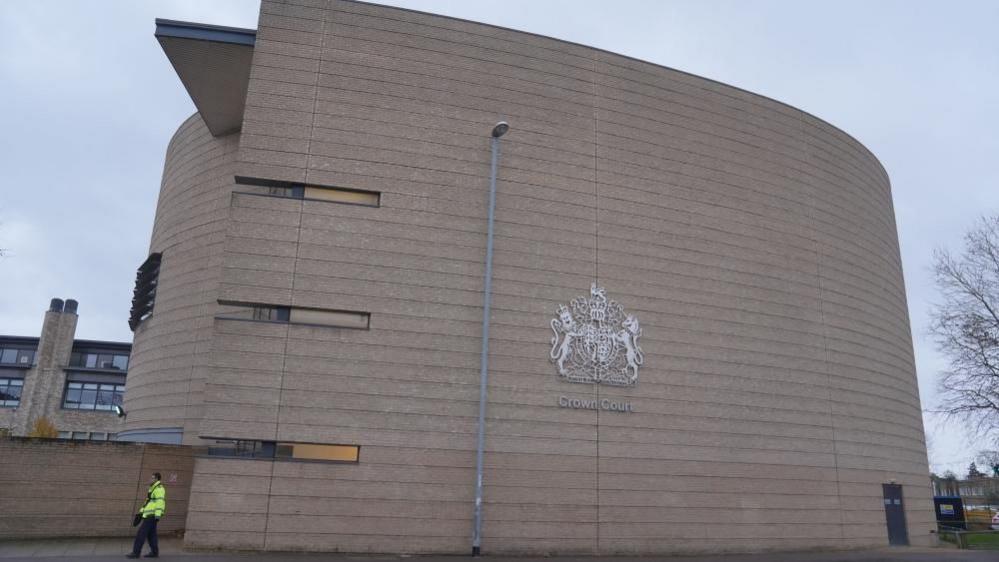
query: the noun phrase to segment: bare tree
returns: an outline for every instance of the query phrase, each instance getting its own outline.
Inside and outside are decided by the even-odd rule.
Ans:
[[[931,310],[931,329],[940,350],[949,358],[949,366],[940,379],[941,399],[939,411],[964,420],[983,437],[999,431],[999,216],[983,218],[965,237],[963,253],[957,256],[945,249],[935,251],[934,270],[936,283],[944,300]]]

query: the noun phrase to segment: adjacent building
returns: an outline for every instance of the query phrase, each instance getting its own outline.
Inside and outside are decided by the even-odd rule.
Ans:
[[[0,428],[15,436],[28,435],[39,419],[44,418],[55,426],[61,438],[84,440],[112,440],[125,423],[112,409],[122,404],[125,389],[131,343],[74,339],[78,318],[78,302],[72,299],[52,299],[45,316],[40,337],[0,336]]]
[[[966,506],[981,507],[985,506],[992,507],[999,507],[999,478],[986,476],[982,475],[977,477],[965,479],[959,482],[959,494],[964,500]]]
[[[258,30],[159,20],[155,34],[198,109],[169,141],[148,259],[139,269],[131,321],[135,332],[122,439],[208,446],[195,465],[185,542],[192,546],[273,550],[468,553],[473,535],[491,146],[499,146],[482,483],[482,551],[569,554],[653,553],[838,548],[929,542],[936,527],[889,178],[870,150],[836,127],[786,104],[698,76],[565,41],[425,13],[341,0],[262,0]],[[502,119],[511,129],[498,141],[490,133]]]
[[[972,476],[962,479],[943,477],[935,475],[931,476],[933,490],[935,496],[942,496],[961,497],[966,507],[999,507],[999,475],[991,476],[982,474],[977,476]]]

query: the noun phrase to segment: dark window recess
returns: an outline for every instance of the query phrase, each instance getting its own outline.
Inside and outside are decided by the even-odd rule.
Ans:
[[[219,440],[208,447],[208,455],[213,456],[251,458],[274,458],[274,450],[275,446],[274,442],[246,440]]]
[[[125,386],[116,384],[80,382],[67,382],[63,405],[65,409],[111,411],[114,405],[122,405]]]
[[[235,176],[236,185],[261,187],[265,188],[264,193],[283,197],[302,198],[304,193],[304,184],[295,182],[240,176]]]
[[[0,407],[17,407],[19,404],[23,386],[23,379],[0,378]]]
[[[290,318],[290,307],[278,306],[255,306],[252,310],[253,320],[257,320],[281,322],[288,322]]]
[[[269,186],[267,194],[271,195],[300,199],[304,198],[304,185],[293,185],[288,187],[278,186]]]
[[[130,313],[129,324],[131,330],[135,331],[139,324],[152,313],[154,305],[162,253],[153,253],[147,259],[137,270],[135,285]]]

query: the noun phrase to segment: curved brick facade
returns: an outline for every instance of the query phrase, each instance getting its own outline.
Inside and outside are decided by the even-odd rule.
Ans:
[[[179,443],[183,434],[187,443],[197,443],[197,428],[202,415],[204,381],[207,373],[212,321],[216,311],[221,258],[239,136],[212,137],[197,113],[183,123],[169,144],[149,253],[159,252],[163,255],[154,312],[135,332],[134,345],[125,404],[128,414],[125,431],[119,434],[122,439]]]
[[[554,39],[420,13],[335,0],[315,7],[263,0],[242,133],[214,140],[196,117],[184,124],[170,148],[151,250],[163,252],[162,285],[153,316],[136,334],[127,398],[129,428],[183,427],[185,443],[213,437],[361,445],[360,463],[351,465],[201,458],[197,462],[186,540],[193,545],[272,549],[466,553],[470,545],[490,129],[502,117],[513,127],[503,140],[497,202],[483,541],[483,552],[619,553],[781,549],[886,545],[882,483],[903,484],[910,540],[925,543],[934,525],[923,431],[889,180],[877,160],[854,139],[815,117],[770,99],[685,73]],[[635,388],[573,384],[559,380],[548,358],[555,307],[587,292],[594,280],[642,322],[645,362]],[[369,331],[216,319],[218,300],[369,312]],[[276,197],[253,184],[232,188],[233,176],[380,191],[380,208]],[[633,412],[559,408],[559,397],[628,401]]]

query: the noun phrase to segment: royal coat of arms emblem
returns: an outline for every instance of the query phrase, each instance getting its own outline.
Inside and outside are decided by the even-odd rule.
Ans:
[[[559,376],[570,382],[624,386],[632,386],[638,381],[638,371],[643,362],[643,354],[638,342],[642,332],[637,317],[626,314],[622,306],[615,301],[608,301],[605,290],[593,282],[589,297],[576,297],[569,306],[559,305],[556,311],[557,317],[549,323],[554,333],[550,357],[557,369]]]

